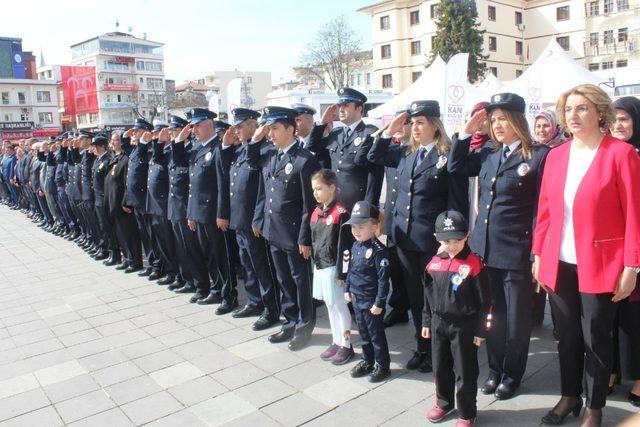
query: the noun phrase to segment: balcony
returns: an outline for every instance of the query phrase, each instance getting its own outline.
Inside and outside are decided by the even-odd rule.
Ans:
[[[139,87],[137,84],[127,84],[107,83],[103,83],[100,88],[104,91],[121,91],[134,92],[138,91]]]
[[[632,53],[638,51],[637,41],[628,39],[623,41],[619,41],[616,39],[610,43],[606,43],[600,39],[596,44],[589,41],[584,42],[585,56],[589,57],[602,56],[624,53]]]

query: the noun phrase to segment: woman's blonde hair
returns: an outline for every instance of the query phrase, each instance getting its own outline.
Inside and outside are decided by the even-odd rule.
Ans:
[[[595,105],[596,109],[600,116],[599,125],[604,131],[608,133],[611,126],[615,121],[615,112],[610,98],[604,90],[597,86],[592,84],[583,84],[570,89],[562,94],[559,98],[556,105],[556,113],[558,122],[563,129],[567,129],[565,114],[565,109],[567,100],[570,95],[579,95],[584,97],[590,102]]]
[[[447,134],[443,123],[440,118],[436,117],[426,116],[421,117],[426,117],[427,121],[435,128],[434,141],[434,145],[437,150],[439,154],[445,154],[449,152],[451,145],[451,141]],[[407,147],[406,154],[407,155],[418,149],[421,144],[411,136],[410,138],[410,142]]]
[[[510,125],[521,142],[518,149],[523,159],[528,160],[532,159],[532,150],[533,140],[530,133],[527,120],[524,114],[513,110],[501,109]],[[496,143],[495,150],[499,149],[500,145],[492,127],[491,123],[489,127],[491,140]],[[489,124],[491,121],[491,117],[495,110],[496,109],[489,111],[488,116]]]

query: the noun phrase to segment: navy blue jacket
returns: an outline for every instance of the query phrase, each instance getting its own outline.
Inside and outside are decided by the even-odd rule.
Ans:
[[[15,154],[11,154],[10,156],[4,156],[2,160],[2,174],[4,179],[6,183],[10,183],[8,181],[14,177],[15,170],[16,158]]]
[[[67,192],[69,197],[76,202],[82,201],[82,172],[81,157],[77,148],[71,148],[68,153],[69,175],[67,186]]]
[[[129,162],[127,174],[127,187],[125,193],[125,205],[133,207],[138,210],[146,213],[147,184],[148,172],[150,157],[149,147],[150,143],[145,144],[138,142],[129,155]]]
[[[57,187],[55,178],[56,172],[56,165],[55,153],[49,152],[46,156],[46,164],[45,187],[45,192],[52,194],[57,194]]]
[[[205,145],[201,145],[193,149],[189,153],[189,197],[187,207],[187,218],[203,224],[215,224],[217,212],[218,193],[216,167],[216,156],[220,156],[220,150],[221,142],[217,135]]]
[[[148,187],[146,205],[147,214],[167,217],[167,210],[169,187],[169,178],[168,167],[170,146],[159,143],[155,138],[152,142],[152,153],[148,171]]]
[[[389,254],[388,249],[375,237],[365,242],[355,241],[351,249],[350,255],[349,268],[344,284],[344,292],[353,294],[352,303],[355,309],[369,310],[374,304],[378,307],[383,308],[385,307],[387,295],[389,290]]]
[[[108,173],[109,164],[111,160],[111,154],[107,151],[99,159],[97,156],[92,168],[92,179],[95,201],[95,206],[100,207],[104,206],[105,193],[104,188],[106,174]]]
[[[61,147],[54,153],[55,164],[56,162],[54,177],[55,183],[58,188],[65,187],[66,183],[65,164],[67,161],[67,147]]]
[[[167,214],[169,220],[174,221],[183,220],[187,218],[187,207],[189,196],[189,153],[194,145],[190,142],[186,144],[183,142],[172,142],[170,147],[169,164],[168,162],[169,174],[169,192]]]
[[[81,182],[82,202],[88,202],[93,203],[94,201],[93,183],[92,174],[92,170],[95,159],[95,156],[87,149],[82,153],[81,166]]]

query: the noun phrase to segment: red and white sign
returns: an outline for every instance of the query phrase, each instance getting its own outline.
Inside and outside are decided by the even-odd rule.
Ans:
[[[110,91],[137,91],[138,89],[138,85],[136,84],[122,84],[106,83],[104,84],[103,85],[103,90]]]
[[[95,67],[83,66],[61,66],[62,87],[65,105],[65,113],[69,115],[97,112],[98,106],[96,79],[96,71]]]
[[[131,57],[120,56],[116,56],[115,59],[116,62],[123,63],[133,63],[135,62],[135,58]]]
[[[37,129],[33,130],[33,137],[39,137],[56,136],[60,133],[60,129],[58,128],[48,128],[46,129]]]
[[[0,132],[2,139],[7,140],[15,140],[31,138],[32,136],[32,132],[30,131],[10,132],[5,131],[1,132]]]

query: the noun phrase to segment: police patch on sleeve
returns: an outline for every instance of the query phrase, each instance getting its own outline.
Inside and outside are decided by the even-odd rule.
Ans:
[[[382,267],[387,267],[389,266],[389,262],[388,259],[385,258],[381,260],[380,265]]]
[[[285,167],[285,172],[287,175],[291,173],[293,169],[293,165],[291,163],[287,163]]]
[[[211,152],[207,152],[209,153],[206,153],[205,158],[206,161],[210,161],[212,157],[212,153]]]
[[[526,163],[521,163],[518,167],[517,172],[519,176],[525,176],[530,170],[530,168],[528,164]]]

